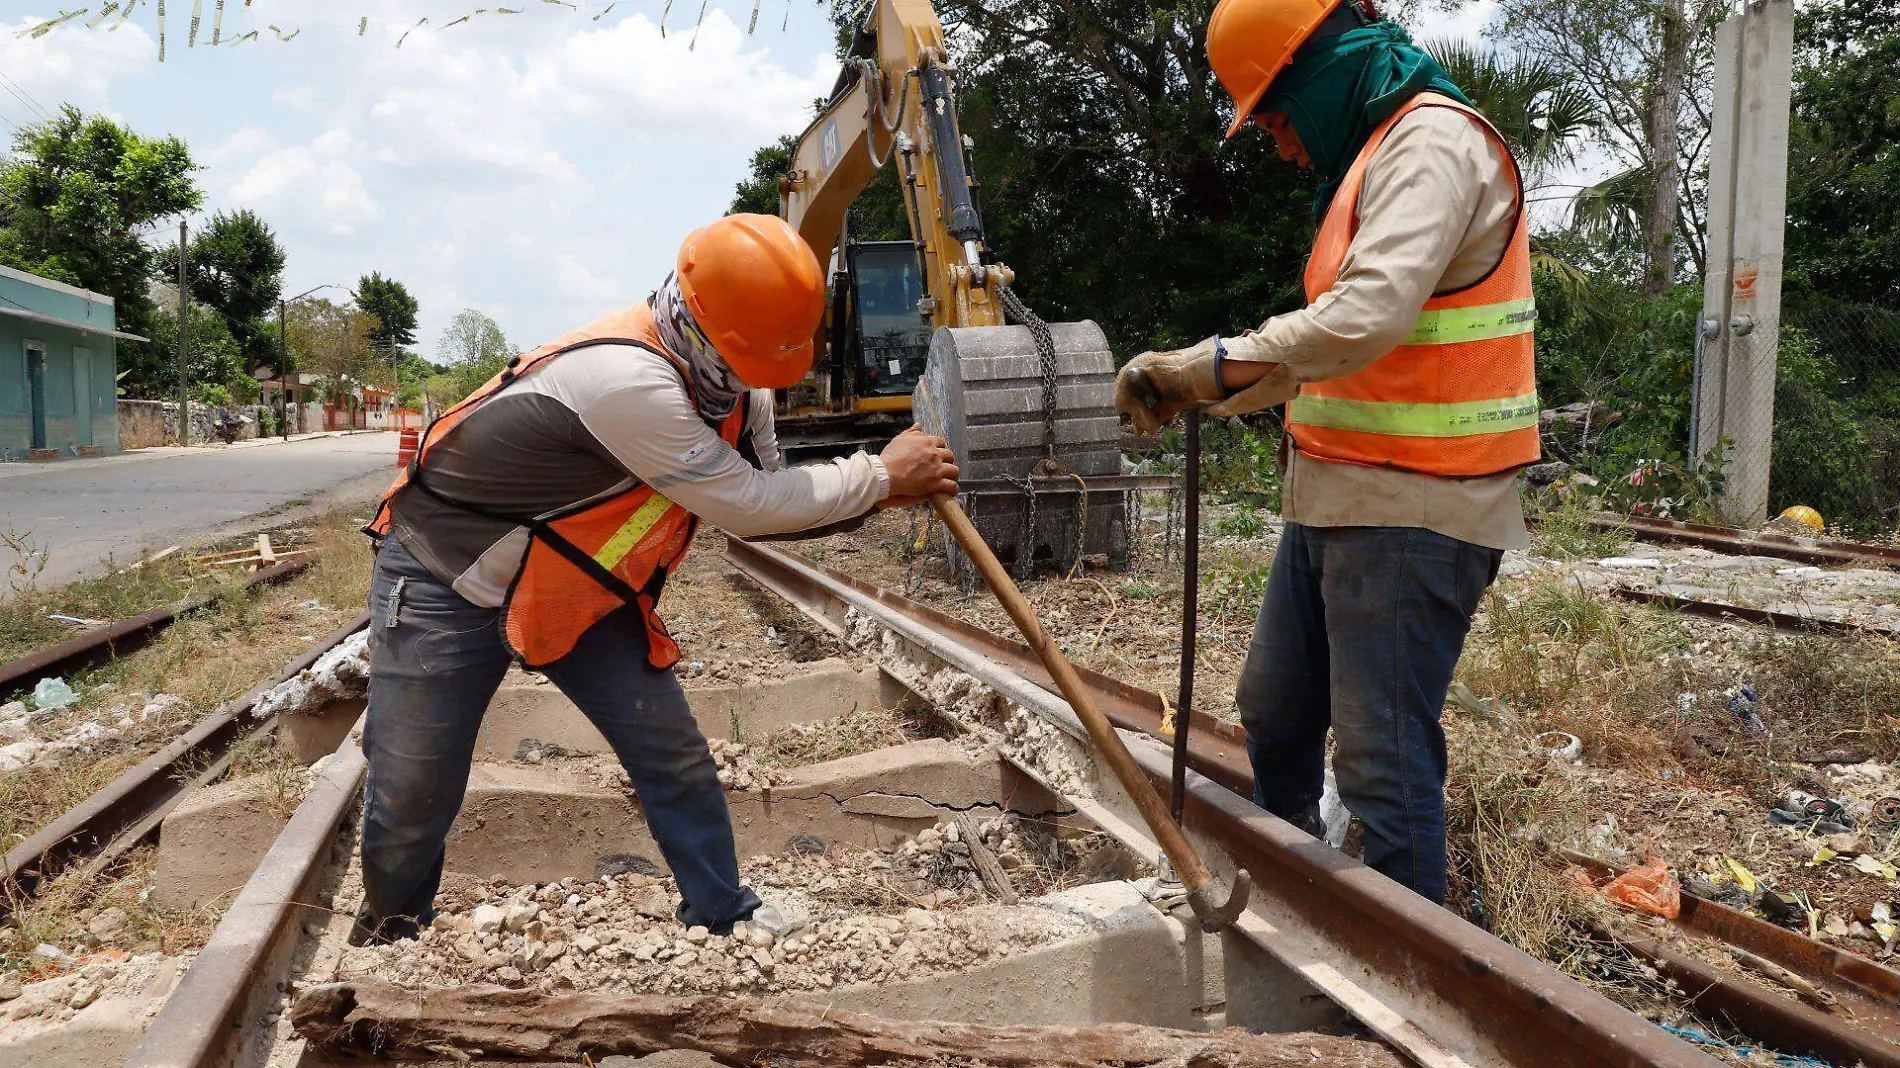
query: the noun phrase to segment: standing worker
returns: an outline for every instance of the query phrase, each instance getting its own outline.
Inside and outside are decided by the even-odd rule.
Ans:
[[[957,470],[943,441],[912,429],[875,457],[861,453],[826,465],[782,469],[773,428],[771,389],[791,386],[809,370],[825,300],[824,276],[813,252],[784,222],[772,216],[733,214],[688,235],[671,276],[647,301],[510,360],[506,369],[431,425],[411,466],[395,482],[367,531],[379,542],[371,591],[371,685],[364,745],[369,767],[362,849],[365,900],[353,937],[359,942],[411,937],[432,919],[448,831],[461,805],[482,715],[513,659],[546,674],[598,727],[629,774],[651,830],[680,887],[679,921],[725,933],[762,904],[740,880],[729,812],[713,759],[671,669],[680,654],[655,610],[663,585],[682,560],[702,519],[741,537],[811,530],[956,488]]]
[[[1282,156],[1318,172],[1320,228],[1305,273],[1306,308],[1269,319],[1256,330],[1130,361],[1117,383],[1117,405],[1146,433],[1190,405],[1211,403],[1213,413],[1233,416],[1287,402],[1283,508],[1286,521],[1235,698],[1248,733],[1259,805],[1317,835],[1328,726],[1341,800],[1366,825],[1365,863],[1436,903],[1446,895],[1443,704],[1474,613],[1506,550],[1529,546],[1514,475],[1540,456],[1533,350],[1534,308],[1522,180],[1507,144],[1432,59],[1360,0],[1220,0],[1209,22],[1207,50],[1214,71],[1236,103],[1230,137],[1250,120],[1274,138]]]

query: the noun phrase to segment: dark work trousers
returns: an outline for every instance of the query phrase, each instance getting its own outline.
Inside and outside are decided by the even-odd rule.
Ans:
[[[497,610],[476,606],[434,577],[392,536],[379,549],[371,585],[371,673],[364,747],[369,766],[362,844],[365,896],[357,937],[407,937],[431,921],[444,863],[444,842],[463,800],[482,718],[510,663]],[[588,629],[570,653],[544,670],[546,675],[598,727],[631,777],[648,825],[681,889],[680,921],[724,930],[759,907],[759,898],[740,881],[728,806],[710,751],[673,673],[648,666],[646,634],[637,610],[627,607]]]
[[[1277,549],[1236,696],[1256,779],[1255,802],[1267,811],[1311,830],[1317,825],[1328,727],[1334,735],[1334,769],[1341,800],[1365,825],[1365,863],[1437,904],[1448,891],[1444,785],[1448,759],[1440,717],[1473,614],[1497,573],[1503,552],[1416,528],[1374,527],[1319,528],[1289,522]]]

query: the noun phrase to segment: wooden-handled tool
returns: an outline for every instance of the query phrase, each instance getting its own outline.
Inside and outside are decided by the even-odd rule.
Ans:
[[[1215,932],[1232,924],[1246,904],[1251,884],[1246,871],[1238,871],[1232,892],[1223,897],[1222,890],[1170,814],[1167,805],[1152,786],[1064,654],[1050,641],[1033,609],[953,496],[939,494],[931,496],[931,506],[964,553],[968,556],[1028,644],[1033,649],[1088,732],[1093,743],[1135,804],[1182,882],[1189,903],[1205,931]]]

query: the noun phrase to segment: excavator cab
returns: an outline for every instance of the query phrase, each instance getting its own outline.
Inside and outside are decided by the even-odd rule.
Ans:
[[[908,241],[853,242],[847,250],[847,279],[851,290],[849,323],[856,337],[847,340],[857,381],[858,410],[877,410],[877,399],[903,396],[907,402],[925,368],[933,329],[929,314],[923,310],[925,284],[914,244]]]

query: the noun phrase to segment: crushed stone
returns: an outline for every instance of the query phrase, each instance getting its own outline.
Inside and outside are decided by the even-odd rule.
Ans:
[[[280,713],[313,713],[334,700],[358,698],[366,695],[369,675],[368,630],[355,633],[327,652],[312,665],[264,695],[253,707],[252,716],[261,719]]]
[[[352,948],[338,967],[341,976],[374,974],[400,985],[421,986],[486,982],[553,992],[573,989],[618,993],[766,993],[824,989],[864,982],[889,982],[959,971],[1085,932],[1084,920],[1031,903],[1013,906],[984,903],[949,911],[925,909],[900,887],[912,883],[888,854],[835,850],[827,854],[753,858],[741,866],[747,881],[789,921],[780,935],[761,925],[739,924],[731,937],[713,936],[703,928],[682,928],[673,916],[677,898],[673,881],[628,873],[590,882],[573,879],[537,886],[479,886],[444,895],[443,912],[418,941],[395,946]],[[940,900],[955,902],[979,898],[981,890],[953,891]],[[1018,834],[1013,855],[1024,856],[1028,848]],[[998,845],[1009,845],[1011,833],[998,827]],[[919,866],[906,858],[910,875]]]
[[[158,1000],[169,994],[189,966],[192,956],[151,953],[129,956],[121,952],[103,952],[78,959],[73,970],[40,981],[23,985],[0,983],[15,995],[0,1002],[0,1018],[13,1026],[24,1026],[21,1022],[59,1025],[72,1020],[78,1013],[102,1001],[152,999],[151,1012],[156,1012]]]

